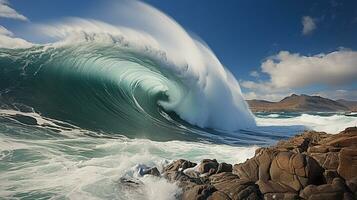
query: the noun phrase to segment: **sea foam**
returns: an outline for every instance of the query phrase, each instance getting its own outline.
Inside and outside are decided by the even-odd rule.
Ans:
[[[280,131],[289,132],[282,129],[289,129],[292,131],[296,132],[296,130],[301,131],[305,129],[310,130],[321,131],[333,134],[338,133],[348,127],[357,126],[357,117],[352,116],[348,116],[341,114],[335,114],[327,116],[320,115],[316,114],[302,114],[299,116],[294,117],[282,118],[277,117],[277,114],[266,117],[256,117],[257,126],[262,128],[270,126],[273,126]]]

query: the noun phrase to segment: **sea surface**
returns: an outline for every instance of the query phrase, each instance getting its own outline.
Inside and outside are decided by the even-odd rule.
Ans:
[[[180,194],[180,190],[175,184],[169,183],[164,179],[150,176],[140,176],[139,169],[156,166],[160,169],[173,160],[182,158],[197,162],[205,158],[215,158],[220,162],[236,163],[243,162],[248,158],[252,157],[256,148],[274,143],[278,140],[287,138],[305,129],[311,129],[333,133],[342,130],[347,126],[357,126],[357,114],[347,115],[339,113],[312,113],[308,114],[294,113],[258,113],[254,116],[258,126],[250,130],[241,130],[235,133],[235,136],[223,137],[216,140],[215,137],[192,139],[191,141],[183,140],[156,141],[148,139],[129,138],[124,135],[110,133],[90,131],[65,122],[43,117],[37,113],[8,110],[0,110],[0,199],[174,199]],[[142,183],[140,187],[134,188],[128,187],[120,181],[124,178]]]

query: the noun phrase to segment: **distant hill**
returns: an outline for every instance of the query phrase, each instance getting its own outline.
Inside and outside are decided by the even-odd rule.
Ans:
[[[357,106],[357,102],[352,101],[340,100],[336,101],[318,96],[300,95],[293,94],[293,95],[286,97],[278,102],[273,102],[262,100],[246,100],[249,106],[253,112],[276,112],[283,111],[304,112],[332,112],[347,111],[351,111],[353,106]]]
[[[357,101],[353,101],[341,99],[340,99],[338,100],[337,101],[337,102],[346,106],[350,109],[349,110],[353,111],[357,111]]]

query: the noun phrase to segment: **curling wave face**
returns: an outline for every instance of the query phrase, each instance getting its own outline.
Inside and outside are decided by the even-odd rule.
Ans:
[[[21,48],[16,47],[0,48],[1,83],[0,87],[2,107],[13,109],[13,103],[29,106],[46,116],[75,124],[81,127],[118,133],[131,137],[147,137],[153,139],[169,139],[191,138],[223,132],[234,134],[241,129],[255,127],[254,118],[242,96],[239,85],[234,77],[219,61],[207,45],[190,35],[175,21],[158,10],[140,2],[123,0],[120,4],[112,2],[113,11],[98,12],[99,18],[105,16],[111,19],[118,19],[118,22],[111,20],[97,20],[85,18],[69,18],[48,24],[33,24],[32,28],[43,37],[49,37],[56,40],[46,44],[27,43]],[[138,13],[133,17],[128,10]],[[116,16],[116,13],[125,13],[121,16]],[[107,13],[113,13],[109,17]]]
[[[229,72],[222,67],[224,74],[217,74],[215,70],[211,72],[205,71],[204,77],[194,73],[193,66],[177,67],[171,63],[158,52],[150,50],[140,52],[124,43],[100,43],[94,40],[74,44],[76,45],[62,44],[37,46],[27,49],[1,49],[0,53],[1,79],[2,104],[10,107],[14,102],[33,107],[37,111],[47,116],[68,121],[86,128],[98,129],[111,132],[118,132],[131,137],[143,136],[160,140],[184,137],[182,133],[208,134],[200,128],[211,128],[232,131],[251,126],[254,124],[251,114],[241,96],[238,84],[233,87],[227,83],[233,79]]]

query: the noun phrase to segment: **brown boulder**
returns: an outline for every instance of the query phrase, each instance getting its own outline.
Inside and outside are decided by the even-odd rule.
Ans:
[[[317,146],[312,146],[308,148],[307,152],[310,153],[326,153],[330,150],[329,149],[327,146],[319,145]]]
[[[291,187],[278,182],[268,181],[262,181],[260,180],[255,183],[259,186],[259,188],[262,194],[275,193],[296,193],[295,189],[291,188]]]
[[[340,175],[346,180],[349,180],[353,178],[357,177],[357,151],[356,147],[352,148],[342,148],[342,149],[339,153],[339,158],[340,162],[337,170]]]
[[[269,171],[271,164],[272,160],[276,155],[276,151],[269,149],[261,149],[258,151],[258,155],[257,160],[259,165],[258,170],[259,168],[258,175],[259,180],[261,180],[265,181],[270,179],[270,175]]]
[[[204,184],[204,181],[206,180],[199,178],[194,178],[187,175],[181,171],[168,171],[163,174],[164,178],[171,182],[178,182],[178,185],[184,189],[188,186]]]
[[[335,178],[331,184],[326,184],[317,186],[315,185],[310,185],[304,188],[300,193],[300,197],[307,200],[323,200],[321,199],[328,200],[343,200],[345,195],[345,187],[342,179],[338,178]]]
[[[208,159],[204,159],[200,164],[198,170],[198,172],[202,174],[210,172],[210,174],[212,174],[216,172],[219,165],[220,164],[216,161],[218,160],[213,159],[213,160]]]
[[[351,128],[347,128],[343,131],[338,134],[332,135],[328,135],[330,136],[320,141],[319,144],[326,145],[324,146],[329,146],[339,148],[354,146],[356,146],[357,144],[357,127],[349,127]]]
[[[269,170],[271,163],[272,159],[275,155],[277,150],[273,150],[268,148],[261,148],[256,151],[256,155],[252,158],[247,160],[246,162],[234,165],[233,169],[233,173],[238,175],[239,177],[243,179],[247,179],[256,182],[254,181],[261,180],[269,180],[270,176],[269,174]]]
[[[231,200],[231,198],[226,194],[220,191],[217,191],[213,193],[208,199],[209,200]]]
[[[228,181],[232,181],[240,179],[238,176],[230,172],[222,172],[222,173],[211,175],[209,178],[210,183],[215,185],[219,188],[221,186],[217,185],[221,183],[226,183]],[[249,182],[249,180],[245,179],[243,179],[247,182]],[[242,178],[241,180],[243,180]]]
[[[340,133],[343,134],[357,133],[357,126],[353,127],[349,127],[345,129],[345,130]]]
[[[288,152],[279,152],[273,160],[270,169],[270,175],[272,181],[281,183],[285,185],[288,185],[296,191],[300,190],[309,184],[314,183],[320,183],[322,179],[322,174],[323,170],[319,166],[317,162],[312,158],[303,154],[299,154]]]
[[[327,137],[327,134],[323,132],[309,131],[307,131],[302,134],[295,136],[292,138],[288,140],[283,141],[279,141],[276,146],[277,149],[281,150],[285,149],[290,151],[290,150],[296,153],[300,153],[308,151],[307,150],[310,146],[318,144],[318,142]]]
[[[321,166],[325,169],[330,170],[337,170],[339,163],[339,159],[338,152],[329,152],[325,153],[310,153],[309,155],[315,159],[320,165]]]
[[[340,178],[340,177],[336,170],[325,170],[323,174],[324,176],[325,182],[329,184],[333,182],[332,181],[336,178]]]
[[[350,136],[349,134],[341,135],[339,134],[340,137],[335,138],[335,139],[328,142],[326,142],[326,145],[342,148],[342,147],[346,147],[353,146],[357,144],[357,135],[355,136]]]
[[[259,180],[259,166],[256,160],[257,160],[256,157],[254,157],[252,158],[247,160],[247,161],[243,163],[235,164],[233,168],[233,173],[238,175],[240,178],[250,180],[255,182],[255,181]]]
[[[259,189],[264,196],[264,199],[267,200],[279,199],[286,200],[291,200],[298,199],[298,193],[292,188],[283,184],[271,181],[262,181],[260,180],[256,183],[259,187]]]
[[[236,195],[233,195],[233,199],[236,200],[262,200],[260,192],[257,186],[255,185],[250,185]]]
[[[357,177],[354,177],[354,178],[346,182],[347,185],[349,189],[353,194],[355,199],[357,199]]]
[[[186,169],[189,168],[196,166],[198,164],[182,159],[178,159],[180,160],[177,160],[171,163],[165,167],[163,171],[165,172],[170,171],[181,171]]]
[[[232,165],[230,164],[225,163],[223,162],[224,163],[219,163],[217,170],[216,174],[217,173],[226,172],[232,172]]]
[[[284,151],[280,152],[275,149],[262,148],[258,150],[255,156],[244,163],[238,164],[234,166],[233,172],[238,175],[242,179],[246,179],[255,182],[259,180],[266,182],[270,180],[277,183],[282,184],[289,186],[295,190],[293,191],[298,191],[307,185],[313,183],[317,184],[322,182],[323,178],[322,174],[323,170],[316,161],[312,158],[308,156],[303,154]]]
[[[319,141],[319,144],[316,146],[312,146],[308,148],[307,154],[315,159],[325,170],[332,171],[337,171],[339,175],[345,179],[351,179],[357,175],[357,127],[352,127],[346,129],[340,133],[335,135],[329,135],[325,138]],[[331,182],[330,178],[325,176],[327,183]],[[334,176],[331,178],[338,177],[339,176]]]
[[[236,175],[229,172],[222,172],[224,173],[215,174],[210,176],[209,178],[210,182],[217,190],[226,194],[229,198],[234,200],[247,199],[260,199],[260,193],[257,186],[252,182],[246,179],[241,179]]]
[[[213,186],[209,185],[196,185],[190,189],[183,192],[182,196],[182,200],[203,200],[207,199],[210,195],[216,191],[216,190]]]

